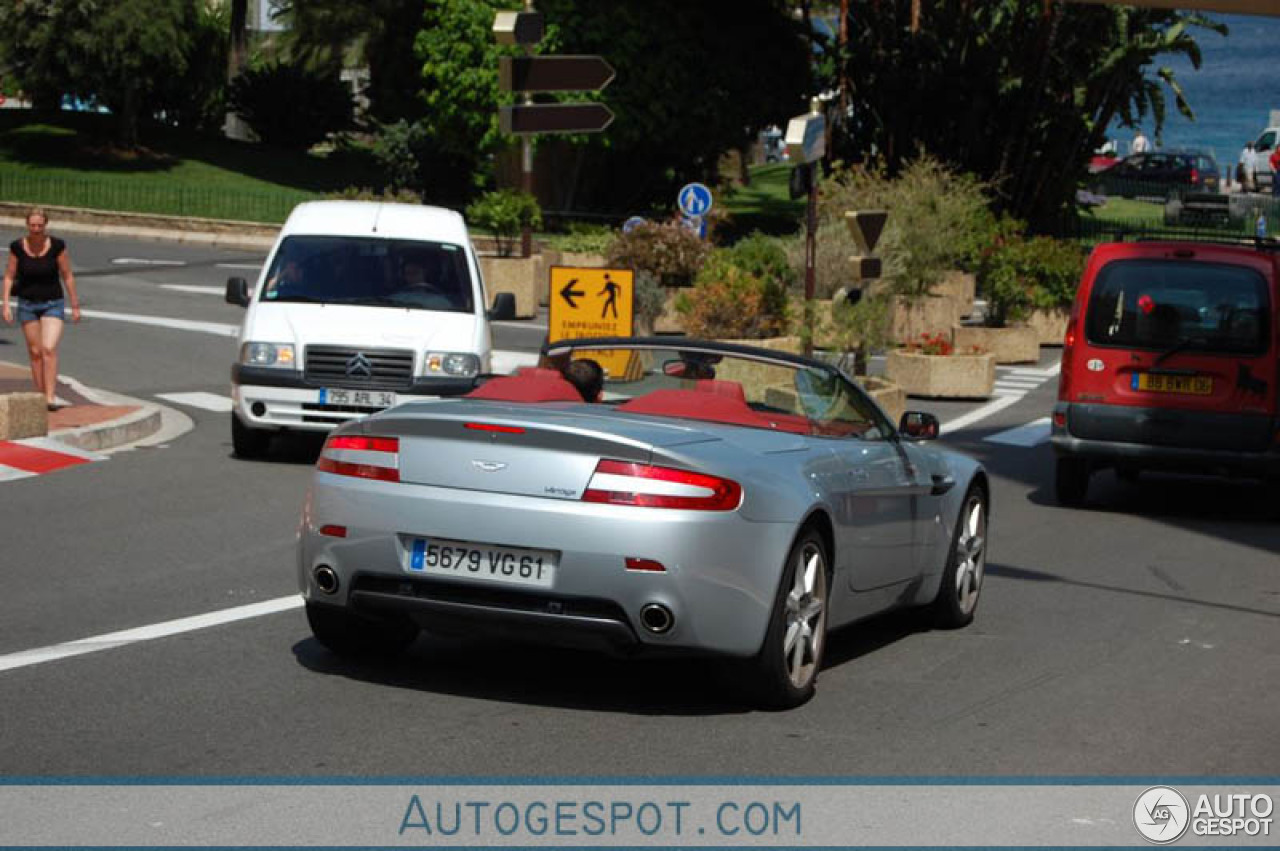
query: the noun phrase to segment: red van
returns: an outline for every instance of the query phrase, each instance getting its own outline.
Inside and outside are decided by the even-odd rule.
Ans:
[[[1280,416],[1277,403],[1280,256],[1272,243],[1236,244],[1180,242],[1105,243],[1094,248],[1079,285],[1064,342],[1058,396],[1052,419],[1052,444],[1056,457],[1055,491],[1060,504],[1077,505],[1084,501],[1092,472],[1111,467],[1121,479],[1133,479],[1143,470],[1166,470],[1268,478],[1280,477]]]

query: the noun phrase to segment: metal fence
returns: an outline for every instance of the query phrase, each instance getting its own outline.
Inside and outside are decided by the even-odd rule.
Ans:
[[[102,210],[265,223],[282,223],[296,204],[323,197],[316,193],[288,189],[229,192],[225,187],[159,186],[143,181],[125,179],[93,180],[26,175],[0,172],[0,200],[20,203],[54,205]]]

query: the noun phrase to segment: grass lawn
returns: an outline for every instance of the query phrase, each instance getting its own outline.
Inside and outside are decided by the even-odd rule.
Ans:
[[[798,231],[803,223],[805,199],[793,200],[789,197],[788,184],[792,166],[786,163],[776,163],[750,168],[751,182],[748,186],[735,185],[722,193],[717,199],[732,216],[728,229],[734,236],[744,236],[755,230],[774,235],[789,235]]]
[[[282,222],[295,203],[354,185],[371,185],[374,175],[367,158],[339,153],[324,155],[277,150],[260,145],[227,140],[194,138],[161,129],[144,138],[144,151],[123,153],[110,144],[109,115],[63,113],[39,118],[26,110],[0,109],[0,199],[17,202],[265,222]]]

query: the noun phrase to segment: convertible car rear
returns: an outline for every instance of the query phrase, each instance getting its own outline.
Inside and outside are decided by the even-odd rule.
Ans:
[[[297,574],[315,636],[340,654],[398,650],[420,631],[504,636],[624,652],[717,654],[740,662],[749,686],[763,703],[790,707],[813,693],[828,630],[896,606],[928,605],[942,627],[965,626],[974,616],[983,577],[990,486],[975,461],[921,442],[938,434],[936,418],[909,412],[898,429],[852,380],[820,361],[744,347],[684,340],[596,339],[554,344],[544,351],[546,367],[490,379],[466,397],[402,405],[338,428],[324,445],[302,517]],[[558,370],[574,358],[599,361],[606,375],[601,401],[589,402]]]

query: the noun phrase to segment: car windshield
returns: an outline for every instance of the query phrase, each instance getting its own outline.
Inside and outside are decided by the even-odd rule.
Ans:
[[[1094,344],[1145,349],[1257,354],[1267,349],[1269,307],[1266,282],[1257,271],[1238,265],[1156,260],[1128,260],[1109,263],[1099,275],[1092,291],[1086,322],[1087,339]]]
[[[296,235],[285,238],[268,271],[261,295],[263,301],[365,305],[452,312],[473,312],[473,292],[465,251],[456,244],[381,238]]]
[[[801,434],[881,440],[894,433],[891,423],[863,391],[833,367],[782,357],[773,360],[767,352],[752,357],[694,343],[676,348],[637,341],[585,348],[579,343],[558,343],[547,350],[552,365],[563,370],[570,360],[593,359],[605,372],[601,404],[628,413],[713,422]]]

